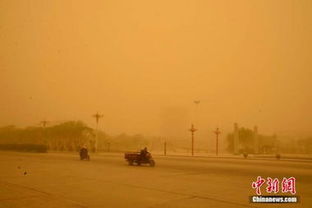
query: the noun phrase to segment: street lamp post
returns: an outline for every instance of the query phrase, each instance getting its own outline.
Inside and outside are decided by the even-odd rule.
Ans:
[[[103,115],[102,115],[97,112],[97,113],[92,116],[95,117],[96,121],[96,137],[94,147],[95,152],[97,152],[98,148],[98,124],[101,117],[102,119]]]
[[[195,129],[193,123],[191,126],[191,129],[188,130],[191,132],[191,137],[192,141],[191,146],[191,153],[193,157],[194,155],[194,134],[196,130],[197,132],[197,129]]]
[[[216,156],[218,156],[218,137],[221,132],[220,133],[219,128],[217,128],[214,132],[216,135]]]
[[[42,120],[40,123],[43,127],[44,128],[47,126],[48,122],[47,120]]]
[[[40,141],[37,142],[41,143],[41,142],[45,144],[46,144],[47,140],[45,137],[46,137],[45,132],[46,127],[48,123],[48,121],[47,120],[43,120],[39,122],[41,123],[39,124],[41,124],[43,128],[42,136],[41,140],[43,141],[38,140]]]

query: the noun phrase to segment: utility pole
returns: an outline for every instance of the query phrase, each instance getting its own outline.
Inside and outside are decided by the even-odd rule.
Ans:
[[[110,142],[108,142],[107,145],[108,145],[108,149],[107,149],[109,153],[110,151]]]
[[[254,126],[253,138],[254,140],[254,153],[257,154],[259,153],[259,140],[258,131],[258,127],[256,126]]]
[[[192,141],[191,146],[191,153],[193,157],[194,155],[194,132],[198,130],[196,128],[195,130],[193,123],[191,126],[191,129],[188,130],[191,132],[191,137]]]
[[[94,148],[95,152],[99,151],[98,150],[98,126],[100,118],[101,118],[104,116],[102,115],[97,112],[97,113],[92,116],[96,119],[96,136]]]
[[[237,123],[234,123],[234,154],[237,155],[239,151],[239,128]]]
[[[164,145],[164,156],[166,156],[167,150],[167,146],[166,148],[167,144],[165,140]]]
[[[220,133],[219,128],[217,128],[214,132],[216,135],[216,156],[218,156],[218,137],[221,132]]]

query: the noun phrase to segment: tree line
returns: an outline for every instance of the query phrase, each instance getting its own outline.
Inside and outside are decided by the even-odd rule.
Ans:
[[[92,151],[94,151],[96,135],[98,138],[98,151],[119,151],[136,150],[147,144],[148,146],[148,141],[141,134],[134,135],[120,134],[115,136],[111,136],[101,131],[97,132],[92,128],[89,127],[84,123],[80,121],[68,121],[63,123],[51,126],[43,127],[33,127],[19,128],[15,126],[8,126],[0,127],[0,149],[5,149],[18,150],[22,149],[32,151],[36,145],[41,148],[45,146],[47,150],[54,151],[78,151],[83,146],[87,146]]]

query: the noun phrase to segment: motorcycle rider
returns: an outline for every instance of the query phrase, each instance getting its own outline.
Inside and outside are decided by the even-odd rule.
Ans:
[[[82,145],[82,148],[80,150],[80,158],[81,160],[86,159],[88,159],[89,155],[88,154],[88,150],[85,144],[83,147]]]
[[[148,153],[147,147],[145,147],[145,148],[141,150],[140,154],[141,160],[146,158],[146,157]]]

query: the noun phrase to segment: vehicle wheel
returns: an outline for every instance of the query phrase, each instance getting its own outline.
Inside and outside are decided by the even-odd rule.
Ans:
[[[128,163],[131,167],[133,165],[133,161],[131,160],[129,160]]]
[[[150,166],[153,167],[155,166],[155,161],[153,160],[150,161]]]
[[[141,166],[141,162],[137,162],[137,165],[140,166]]]

